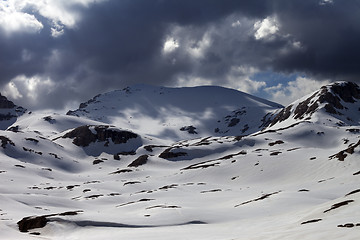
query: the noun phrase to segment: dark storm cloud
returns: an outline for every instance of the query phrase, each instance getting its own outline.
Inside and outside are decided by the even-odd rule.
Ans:
[[[180,62],[175,66],[167,66],[166,60],[160,57],[166,35],[174,25],[187,26],[192,26],[189,34],[196,35],[197,33],[201,36],[210,24],[237,10],[243,12],[248,16],[265,16],[267,12],[265,1],[253,1],[249,4],[244,1],[222,1],[210,0],[186,1],[169,0],[163,1],[133,0],[131,1],[112,1],[106,4],[95,5],[84,14],[84,18],[77,29],[68,33],[71,43],[76,46],[76,51],[81,58],[89,60],[92,68],[104,73],[116,73],[130,81],[134,81],[149,78],[154,81],[167,81],[178,71],[191,71],[191,66],[185,62]]]
[[[282,31],[290,34],[303,44],[304,50],[295,53],[291,53],[279,59],[275,63],[273,68],[286,71],[302,71],[323,77],[334,78],[342,78],[350,80],[359,81],[360,73],[360,1],[357,0],[343,1],[338,0],[324,5],[319,4],[315,1],[287,1],[277,2],[274,10],[279,18],[282,26]]]
[[[251,67],[261,70],[277,71],[286,73],[303,72],[319,79],[330,78],[335,80],[344,79],[357,80],[360,74],[360,18],[360,1],[353,0],[345,1],[310,1],[275,1],[253,0],[249,1],[227,0],[180,0],[109,0],[84,7],[76,4],[74,9],[81,17],[73,27],[65,27],[62,35],[56,38],[51,36],[51,21],[35,12],[35,16],[44,25],[39,33],[17,32],[10,35],[0,34],[0,83],[4,86],[12,79],[20,75],[42,79],[51,79],[52,85],[38,85],[37,100],[29,101],[25,89],[19,89],[23,96],[16,102],[27,107],[38,108],[50,107],[61,108],[69,101],[84,101],[98,93],[136,83],[145,83],[167,85],[175,84],[179,77],[190,79],[197,77],[208,79],[215,84],[225,84],[231,74],[238,75],[243,73],[234,73],[234,68],[242,66]],[[264,31],[262,37],[255,38],[254,23],[259,23],[268,17],[274,20],[278,27],[276,31],[268,33]],[[178,45],[168,52],[164,53],[164,42],[169,38],[174,40]]]

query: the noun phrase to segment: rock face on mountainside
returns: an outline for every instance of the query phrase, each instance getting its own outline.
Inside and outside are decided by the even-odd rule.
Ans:
[[[64,135],[63,138],[72,138],[75,145],[79,146],[86,147],[90,145],[90,143],[99,142],[104,142],[104,146],[108,146],[111,140],[115,144],[120,144],[125,143],[129,140],[133,138],[137,138],[139,136],[133,132],[116,129],[109,126],[102,125],[98,126],[91,126],[85,125],[87,126],[80,126],[69,132]]]
[[[60,138],[64,139],[71,138],[73,144],[79,147],[82,147],[86,154],[92,156],[98,156],[104,153],[113,155],[114,159],[120,159],[120,155],[130,154],[135,154],[136,150],[142,145],[142,138],[138,134],[108,125],[83,125],[72,130],[68,132]],[[99,161],[94,161],[97,163]],[[59,138],[55,139],[58,140]]]
[[[23,114],[27,110],[17,105],[16,105],[5,97],[0,94],[0,128],[1,130],[5,130],[7,128],[16,121],[17,118]]]
[[[306,98],[297,101],[282,109],[272,120],[268,122],[268,126],[271,126],[289,119],[300,121],[307,120],[311,120],[314,114],[320,111],[324,111],[344,122],[349,124],[358,122],[360,119],[360,88],[357,84],[350,82],[337,82],[323,87]]]

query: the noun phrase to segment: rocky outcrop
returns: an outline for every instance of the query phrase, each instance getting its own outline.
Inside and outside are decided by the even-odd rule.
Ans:
[[[179,147],[171,147],[169,148],[168,148],[162,152],[159,156],[160,158],[167,159],[167,160],[170,159],[176,158],[181,156],[185,156],[188,154],[185,152],[173,152],[172,149],[176,149]]]
[[[17,223],[19,228],[19,231],[22,232],[27,232],[32,229],[45,227],[48,221],[49,220],[45,217],[47,216],[38,216],[34,217],[26,217],[21,220]]]
[[[185,126],[181,128],[180,127],[180,131],[186,131],[190,134],[197,134],[196,130],[195,132],[196,128],[197,127],[191,126]]]
[[[0,93],[0,108],[7,109],[15,108],[16,106],[13,102],[8,100],[4,95],[3,97]]]
[[[343,105],[346,103],[354,103],[360,99],[360,88],[357,84],[350,82],[338,82],[325,86],[321,87],[321,89],[313,94],[305,100],[297,104],[292,104],[283,109],[274,117],[272,121],[268,123],[268,126],[272,126],[287,119],[291,117],[297,120],[303,120],[310,119],[313,114],[321,108],[324,108],[327,113],[338,115],[344,115],[339,111],[347,108]]]
[[[350,154],[353,154],[355,152],[355,148],[359,147],[360,145],[360,139],[357,143],[351,144],[350,145],[347,149],[341,151],[329,157],[331,159],[337,158],[340,161],[344,161],[346,157]]]
[[[45,227],[48,222],[51,221],[51,217],[62,216],[72,216],[82,212],[83,211],[70,211],[68,212],[61,213],[55,214],[51,214],[39,216],[35,216],[25,217],[21,220],[17,222],[18,226],[20,232],[27,232],[30,230],[38,228],[42,228]]]
[[[8,138],[4,136],[0,136],[1,146],[3,148],[7,148],[5,147],[9,144],[13,146],[15,146],[14,142],[13,142]]]
[[[147,155],[142,155],[140,156],[127,166],[130,167],[137,167],[143,165],[147,163],[148,159],[149,156]]]
[[[104,142],[104,146],[108,146],[111,140],[115,144],[119,144],[126,143],[130,139],[136,138],[139,136],[133,132],[122,130],[116,129],[106,125],[90,126],[92,125],[84,125],[86,126],[81,126],[65,134],[62,138],[69,138],[73,139],[73,143],[78,146],[85,147],[90,145],[90,143],[99,142]]]
[[[3,130],[7,129],[10,125],[14,123],[18,117],[25,113],[26,109],[16,105],[5,97],[0,94],[0,129]]]

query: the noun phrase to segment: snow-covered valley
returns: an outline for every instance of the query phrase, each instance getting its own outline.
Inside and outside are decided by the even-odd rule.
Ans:
[[[360,88],[354,83],[339,82],[327,86],[285,107],[235,90],[217,87],[173,88],[164,88],[140,85],[99,95],[80,105],[79,109],[63,114],[42,114],[25,112],[5,130],[0,131],[1,148],[0,175],[0,239],[243,239],[358,239],[360,232]]]

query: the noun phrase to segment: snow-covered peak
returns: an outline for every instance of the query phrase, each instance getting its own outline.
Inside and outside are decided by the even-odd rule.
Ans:
[[[359,88],[346,82],[327,86],[292,104],[288,109],[290,117],[276,123],[273,129],[260,131],[267,120],[275,118],[275,113],[283,111],[277,105],[234,90],[215,87],[183,88],[176,89],[145,86],[136,86],[100,95],[81,105],[80,109],[70,113],[81,117],[58,114],[30,113],[22,115],[7,131],[0,130],[0,174],[2,182],[0,186],[0,239],[85,239],[165,239],[169,239],[169,232],[174,240],[190,238],[201,239],[266,239],[271,236],[275,239],[325,239],[330,238],[358,239],[360,203],[359,177],[360,173],[360,124],[354,121],[352,126],[339,127],[336,123],[341,118],[359,119]],[[326,112],[326,104],[333,107],[337,114]],[[218,136],[211,136],[211,129],[216,127]],[[326,124],[330,120],[335,124]],[[287,124],[284,128],[278,124]]]
[[[134,86],[98,95],[86,102],[81,104],[78,110],[68,112],[68,115],[78,116],[115,125],[121,128],[130,129],[140,133],[164,139],[178,140],[215,135],[217,136],[232,135],[244,135],[258,131],[263,122],[261,121],[266,114],[282,107],[281,105],[232,89],[214,86],[203,86],[197,87],[175,88],[160,87],[145,85],[136,85]]]
[[[17,105],[16,105],[5,97],[0,94],[0,128],[1,130],[5,130],[7,128],[16,121],[17,118],[23,114],[27,110]]]
[[[268,126],[284,127],[301,121],[318,121],[320,118],[325,123],[333,125],[335,124],[340,125],[358,125],[360,122],[360,89],[357,84],[350,82],[336,82],[322,87],[318,90],[292,103],[278,112]],[[327,117],[319,117],[319,114],[328,115]]]

